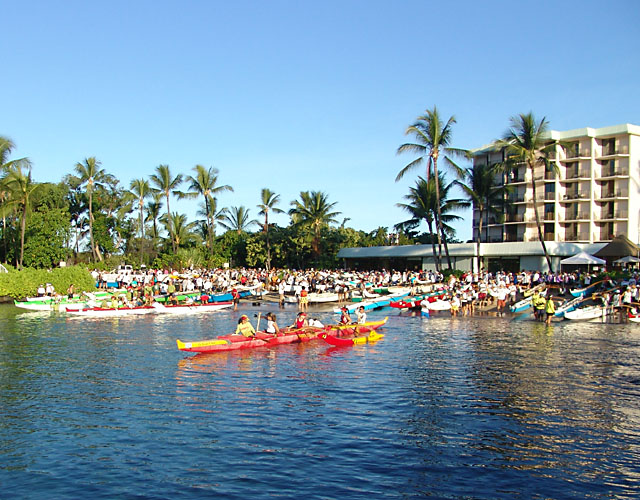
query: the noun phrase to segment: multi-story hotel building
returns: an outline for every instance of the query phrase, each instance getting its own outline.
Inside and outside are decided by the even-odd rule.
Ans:
[[[609,242],[615,235],[624,234],[633,242],[638,242],[640,237],[640,126],[626,124],[596,129],[586,128],[561,132],[551,130],[548,134],[550,142],[558,142],[550,157],[556,168],[548,171],[541,165],[536,167],[534,178],[539,216],[543,220],[545,240],[559,242],[592,243]],[[497,206],[495,212],[484,215],[481,242],[530,242],[539,240],[534,214],[531,172],[524,164],[506,175],[499,176],[498,182],[510,186],[510,192],[505,198],[503,206]],[[489,146],[473,151],[473,160],[476,165],[494,164],[504,161],[504,151]],[[473,223],[473,239],[478,237],[479,213],[474,210]]]
[[[601,249],[616,236],[623,235],[637,245],[640,241],[640,126],[626,124],[596,129],[586,128],[562,132],[553,130],[548,133],[549,143],[555,143],[550,162],[556,168],[548,169],[541,165],[536,167],[534,174],[538,212],[543,225],[544,239],[555,270],[559,270],[562,259],[582,251],[594,253]],[[496,175],[496,183],[510,187],[508,191],[491,212],[484,214],[479,249],[476,245],[479,229],[479,211],[473,207],[473,241],[448,245],[455,268],[466,270],[479,268],[478,256],[484,268],[514,270],[525,269],[546,271],[548,267],[540,242],[535,219],[531,173],[527,166],[521,165],[510,172]],[[401,246],[350,248],[341,249],[338,255],[344,259],[345,266],[371,268],[375,266],[391,268],[434,269],[435,261],[431,244]],[[491,165],[504,162],[506,153],[494,144],[472,151],[474,165]]]

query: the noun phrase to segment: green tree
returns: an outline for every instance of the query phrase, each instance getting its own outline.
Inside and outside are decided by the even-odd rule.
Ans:
[[[552,166],[549,158],[550,154],[555,148],[555,143],[549,141],[547,136],[548,128],[548,123],[544,117],[538,122],[532,112],[511,117],[509,129],[504,133],[502,138],[495,143],[497,147],[505,149],[506,159],[502,166],[506,170],[512,170],[523,163],[529,169],[531,177],[530,182],[533,198],[533,209],[539,238],[549,270],[553,272],[552,262],[546,246],[543,229],[538,209],[536,178],[535,171],[537,166],[542,166],[544,170],[551,169],[557,171],[557,166]]]
[[[155,249],[157,240],[159,236],[158,231],[158,219],[160,216],[160,212],[162,208],[162,193],[152,193],[152,199],[147,203],[146,208],[147,218],[146,216],[145,222],[152,222],[152,239],[154,243],[154,249]]]
[[[496,166],[476,164],[468,168],[463,169],[459,168],[456,171],[458,178],[454,182],[463,192],[466,196],[467,200],[472,203],[479,216],[476,238],[476,248],[477,270],[481,272],[482,266],[482,261],[480,255],[480,245],[482,238],[483,223],[486,216],[487,220],[490,215],[499,215],[502,208],[504,197],[508,191],[507,187],[497,181],[497,176],[499,172]],[[484,241],[488,241],[486,237]]]
[[[47,208],[43,206],[32,212],[27,223],[24,253],[24,263],[27,267],[50,268],[56,267],[59,262],[67,260],[70,250],[66,247],[71,235],[71,226],[68,211],[64,208]]]
[[[425,113],[417,118],[416,122],[407,128],[404,135],[412,135],[416,142],[403,144],[398,148],[397,153],[418,153],[418,157],[400,170],[396,178],[396,183],[410,170],[426,163],[426,178],[427,182],[432,176],[435,180],[435,194],[438,201],[440,197],[440,192],[438,168],[438,160],[442,153],[445,163],[455,165],[450,156],[467,157],[469,151],[451,147],[452,135],[452,128],[456,121],[455,117],[451,116],[445,124],[441,119],[436,106],[431,109],[427,109]],[[435,220],[437,228],[438,246],[444,245],[449,269],[453,269],[442,224],[439,200],[436,204],[437,210]]]
[[[459,199],[449,199],[449,193],[454,183],[446,184],[443,173],[439,173],[439,183],[432,176],[428,181],[419,176],[415,186],[410,188],[409,194],[404,196],[408,203],[398,203],[397,206],[405,210],[411,215],[410,219],[401,223],[402,226],[417,227],[422,221],[426,222],[429,233],[433,234],[433,227],[439,211],[441,215],[441,219],[445,240],[452,238],[455,234],[455,229],[449,224],[462,218],[452,213],[469,206],[469,202]],[[435,239],[430,238],[437,272],[442,270],[440,247],[436,248]],[[437,194],[439,186],[439,197]]]
[[[218,180],[219,170],[213,167],[206,168],[201,165],[196,165],[193,170],[195,171],[195,175],[186,177],[186,182],[188,182],[188,192],[178,195],[182,198],[194,198],[203,197],[205,205],[205,212],[207,215],[207,222],[209,229],[209,235],[210,247],[212,247],[215,221],[212,218],[212,211],[210,207],[216,194],[226,191],[233,191],[232,187],[228,185],[218,185]]]
[[[170,195],[181,196],[182,194],[178,189],[184,180],[182,174],[179,174],[174,177],[171,173],[169,165],[160,164],[162,165],[157,166],[155,173],[150,176],[150,180],[157,192],[161,193],[165,196],[167,207],[166,206],[167,220],[172,220],[168,216],[170,213]],[[168,226],[169,236],[173,246],[174,240],[172,237],[172,228]],[[172,250],[176,251],[175,246]]]
[[[300,193],[300,200],[295,200],[291,202],[292,207],[289,211],[294,227],[310,228],[313,234],[312,247],[313,253],[316,259],[320,256],[320,239],[321,229],[333,223],[337,222],[336,218],[342,212],[332,211],[337,202],[329,203],[327,194],[319,191],[304,191]]]
[[[8,252],[7,249],[7,218],[15,208],[15,204],[10,204],[10,192],[4,180],[9,171],[17,169],[26,170],[31,167],[31,163],[28,157],[10,160],[10,156],[15,146],[12,140],[4,136],[0,136],[0,211],[2,215],[2,219],[4,255],[3,259],[6,264]]]
[[[85,185],[85,191],[88,197],[89,203],[88,209],[89,217],[89,232],[93,261],[102,260],[102,256],[98,260],[98,253],[96,250],[93,227],[95,219],[93,212],[93,195],[96,188],[103,185],[107,178],[105,170],[100,168],[101,162],[94,157],[89,157],[82,162],[78,162],[75,166],[75,171],[78,175],[81,185]]]
[[[173,231],[172,235],[174,246],[178,249],[194,241],[195,236],[193,232],[195,228],[195,223],[189,223],[187,219],[186,215],[174,212],[167,217],[166,213],[161,219],[168,232],[168,227],[172,227]]]
[[[141,178],[139,179],[133,179],[130,184],[130,193],[138,207],[139,213],[140,246],[140,263],[143,264],[144,244],[145,235],[144,232],[144,200],[151,195],[149,183],[147,180]]]
[[[269,231],[269,212],[276,213],[283,213],[285,212],[276,206],[280,201],[280,196],[276,194],[266,187],[261,190],[261,203],[257,206],[260,210],[259,215],[262,215],[266,218],[263,226],[263,232],[265,233],[266,241],[266,262],[265,262],[267,271],[269,271],[271,263]]]
[[[220,222],[221,226],[230,231],[234,231],[238,233],[247,232],[250,227],[259,223],[254,219],[250,219],[249,213],[249,209],[243,206],[234,206],[224,212],[224,220]]]
[[[15,205],[20,215],[20,255],[16,266],[21,269],[23,265],[26,225],[28,213],[31,207],[31,196],[38,190],[40,186],[32,180],[30,168],[25,173],[20,165],[8,167],[4,179],[4,183],[9,192],[9,205]]]

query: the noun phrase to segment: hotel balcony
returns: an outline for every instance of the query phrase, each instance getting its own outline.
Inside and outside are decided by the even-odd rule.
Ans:
[[[505,242],[520,242],[524,241],[523,235],[519,235],[505,234],[504,239]]]
[[[578,171],[572,170],[568,170],[564,179],[561,179],[562,181],[578,179],[589,179],[591,178],[591,174],[590,170],[586,169],[582,169]]]
[[[597,199],[603,199],[624,198],[628,198],[628,193],[627,191],[617,190],[604,190],[601,192],[601,196]]]
[[[591,157],[591,151],[589,150],[580,150],[578,151],[569,149],[565,151],[565,160],[574,160],[582,158],[586,159]]]
[[[615,148],[605,147],[598,156],[598,158],[615,156],[622,155],[629,155],[629,149],[627,145],[622,145],[624,146],[619,146]]]
[[[525,218],[524,214],[506,214],[505,217],[505,223],[515,223],[524,222]]]
[[[623,219],[627,219],[628,217],[628,212],[625,210],[620,210],[618,211],[612,212],[608,212],[600,215],[599,220],[608,220]]]
[[[601,178],[610,177],[625,176],[625,177],[629,175],[629,170],[626,168],[618,168],[614,169],[610,168],[604,168],[602,171],[600,176]]]
[[[589,237],[588,233],[566,233],[564,237],[564,241],[568,242],[583,241],[589,241]]]
[[[579,212],[577,213],[569,213],[565,215],[565,220],[567,221],[582,220],[590,220],[590,214],[587,212]]]
[[[583,199],[589,199],[589,194],[585,192],[575,192],[573,193],[566,193],[563,197],[562,201],[569,201]]]

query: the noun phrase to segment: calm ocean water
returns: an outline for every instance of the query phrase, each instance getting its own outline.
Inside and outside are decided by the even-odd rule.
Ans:
[[[531,322],[512,322],[505,318],[419,318],[390,310],[371,313],[369,319],[391,316],[378,344],[335,349],[318,342],[211,355],[188,355],[177,350],[174,339],[199,340],[231,331],[240,313],[268,310],[253,308],[183,318],[155,317],[91,320],[39,313],[17,314],[12,306],[1,306],[0,321],[0,498],[139,498],[162,499],[238,498],[315,499],[405,498],[491,499],[500,498],[573,498],[608,499],[640,498],[640,325],[559,324],[549,327]],[[280,325],[293,321],[294,308],[277,312]],[[333,320],[331,313],[319,313],[321,320]]]

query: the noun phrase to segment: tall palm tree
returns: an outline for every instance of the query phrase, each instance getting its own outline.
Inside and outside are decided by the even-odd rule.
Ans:
[[[460,199],[449,199],[449,193],[454,184],[445,182],[444,176],[440,171],[439,175],[440,179],[437,183],[434,177],[427,180],[419,176],[414,187],[410,188],[409,194],[404,196],[408,203],[398,203],[397,206],[408,212],[412,216],[409,220],[402,222],[401,226],[417,227],[421,221],[426,222],[429,233],[433,236],[433,226],[437,218],[438,211],[440,212],[441,222],[445,235],[450,236],[456,233],[450,224],[463,218],[452,213],[470,205],[467,201]],[[435,240],[431,238],[432,249],[437,272],[442,270],[440,247],[436,248]]]
[[[207,215],[207,222],[209,230],[209,237],[211,248],[213,245],[213,232],[214,222],[212,218],[212,213],[210,206],[216,194],[225,191],[233,191],[232,187],[228,185],[217,185],[218,181],[219,169],[212,167],[206,168],[201,165],[197,165],[193,168],[195,175],[186,177],[186,181],[190,184],[188,186],[189,192],[178,195],[182,198],[196,198],[200,196],[204,197],[205,211]]]
[[[140,263],[143,264],[144,230],[144,201],[151,193],[149,182],[144,179],[133,179],[130,184],[130,193],[138,206],[139,212],[139,222],[141,235],[140,248]]]
[[[211,239],[215,238],[215,224],[225,222],[228,209],[224,208],[218,210],[217,205],[217,198],[214,197],[210,199],[208,204],[203,202],[199,204],[200,209],[196,213],[196,215],[201,216],[205,218],[204,223],[206,230],[202,239],[207,242],[207,247],[211,244],[209,236],[211,232]],[[209,220],[212,224],[212,228],[209,232]]]
[[[552,262],[546,246],[543,229],[538,209],[535,171],[537,166],[542,166],[545,170],[550,169],[557,171],[557,166],[551,163],[549,159],[551,152],[555,150],[555,143],[549,141],[547,134],[548,130],[548,123],[545,117],[538,121],[532,113],[520,114],[510,118],[510,126],[501,139],[495,142],[496,146],[505,149],[506,159],[502,167],[508,171],[523,164],[529,169],[531,176],[530,180],[533,198],[533,208],[538,234],[549,270],[553,272]]]
[[[476,258],[477,270],[481,271],[480,245],[482,237],[483,224],[486,214],[486,218],[493,214],[499,214],[503,204],[504,196],[508,191],[508,187],[498,182],[499,169],[494,165],[485,165],[475,164],[470,167],[463,169],[457,167],[456,171],[458,178],[453,183],[461,189],[478,213],[479,217],[478,228],[476,238]],[[484,241],[488,241],[486,237]]]
[[[276,206],[280,201],[280,195],[276,194],[266,187],[261,190],[261,202],[258,206],[260,209],[259,215],[264,215],[265,219],[263,230],[266,236],[267,252],[266,268],[269,272],[271,259],[270,251],[269,228],[269,220],[268,218],[270,210],[273,213],[284,213],[284,211]]]
[[[153,240],[156,241],[158,237],[158,229],[157,224],[161,209],[162,209],[162,193],[154,192],[151,194],[152,199],[147,203],[146,208],[147,216],[144,222],[152,222]]]
[[[192,240],[193,236],[192,231],[195,227],[196,223],[188,223],[186,215],[174,212],[168,215],[165,214],[161,219],[168,231],[169,224],[174,230],[172,236],[176,248],[178,249],[183,245]]]
[[[108,178],[105,170],[100,168],[101,162],[94,157],[89,157],[82,162],[78,162],[75,166],[75,172],[79,175],[80,183],[86,186],[85,190],[89,201],[89,229],[91,249],[94,262],[99,258],[102,260],[101,255],[97,252],[94,240],[93,229],[94,216],[93,215],[93,194],[96,188],[100,187]]]
[[[10,169],[14,168],[27,169],[31,167],[31,163],[28,157],[10,160],[9,158],[15,146],[12,140],[4,136],[0,136],[0,180],[7,175]],[[6,219],[12,209],[9,203],[10,199],[10,193],[5,183],[0,182],[0,211],[2,214],[2,219],[4,254],[4,261],[7,262],[7,233],[6,228],[7,226]]]
[[[183,181],[183,177],[181,173],[173,177],[171,173],[169,165],[162,164],[156,167],[155,174],[150,175],[150,179],[156,191],[163,193],[166,199],[167,209],[167,220],[170,221],[171,219],[168,215],[170,212],[170,195],[172,194],[178,196],[182,194],[178,189]],[[168,226],[169,235],[173,245],[173,239],[171,236],[172,230],[171,226]],[[173,249],[174,253],[176,249],[174,245]]]
[[[27,214],[30,209],[31,201],[31,196],[37,191],[40,185],[32,181],[30,168],[25,173],[21,166],[12,166],[7,169],[4,178],[4,183],[10,193],[9,204],[17,206],[20,216],[20,255],[17,264],[18,268],[22,268],[23,264],[24,250],[24,242],[26,227]]]
[[[452,127],[456,122],[455,116],[451,116],[445,124],[441,119],[436,106],[431,109],[427,109],[425,113],[417,118],[416,122],[407,128],[404,135],[412,135],[416,142],[403,144],[397,149],[398,154],[407,152],[418,153],[418,157],[400,170],[396,178],[396,183],[410,170],[426,162],[426,180],[430,179],[432,174],[435,180],[436,196],[438,200],[440,196],[440,191],[438,169],[438,160],[442,152],[445,163],[455,165],[449,156],[468,157],[468,151],[450,146],[452,139]],[[436,218],[438,243],[439,247],[444,243],[449,269],[452,268],[447,242],[442,226],[439,200],[436,204],[438,213]]]
[[[310,227],[313,233],[312,249],[316,258],[320,256],[320,237],[321,229],[332,223],[337,222],[336,217],[342,213],[331,211],[338,202],[328,203],[328,194],[318,191],[305,191],[300,193],[300,200],[295,200],[291,202],[292,208],[288,211],[295,226]]]
[[[235,231],[239,234],[248,230],[251,225],[260,224],[254,219],[250,219],[249,210],[243,206],[236,206],[224,210],[224,220],[219,224],[228,230]]]

